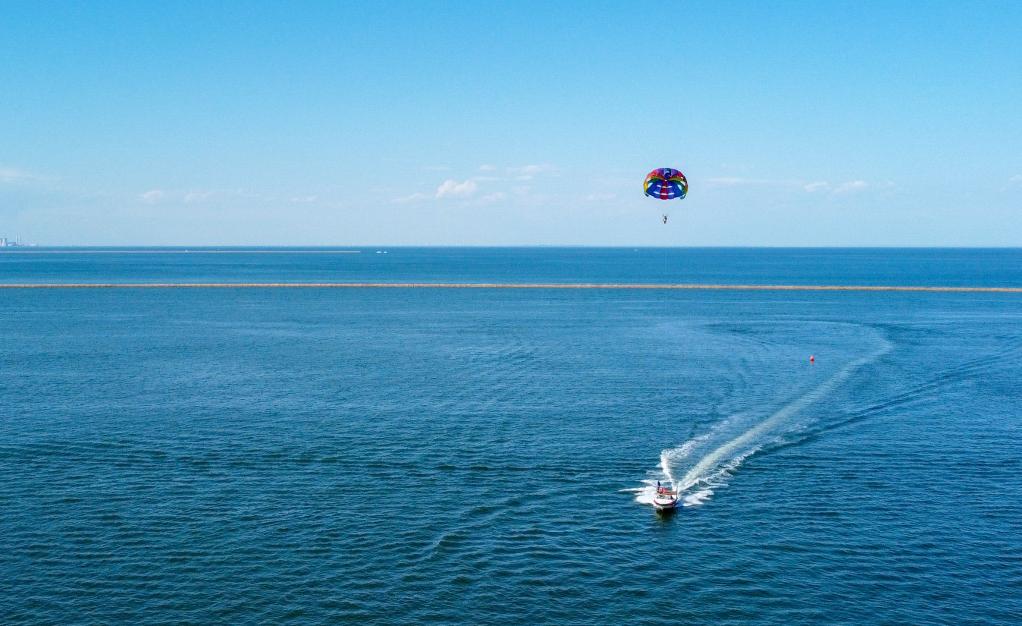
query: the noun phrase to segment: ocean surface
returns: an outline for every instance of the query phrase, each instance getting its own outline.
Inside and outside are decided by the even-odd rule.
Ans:
[[[0,623],[550,624],[805,623],[1018,624],[1022,619],[1022,293],[961,293],[480,289],[0,289]],[[371,248],[358,250],[114,249],[0,251],[0,283],[350,282],[651,283],[1022,286],[1022,250],[480,249]],[[682,490],[684,506],[671,515],[656,514],[649,503],[657,479]]]
[[[873,285],[1022,287],[1022,249],[891,249],[619,248],[275,248],[83,248],[13,248],[0,251],[0,283],[92,283],[115,282],[201,283],[402,282],[443,283],[460,282],[777,284],[816,285],[820,284]]]

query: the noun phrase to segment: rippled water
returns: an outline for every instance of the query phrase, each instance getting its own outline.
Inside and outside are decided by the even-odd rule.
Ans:
[[[1022,613],[1022,296],[1007,294],[566,291],[532,290],[238,290],[0,291],[0,623],[402,623],[574,623],[753,622],[1018,623]],[[1000,252],[1003,265],[961,250],[969,270],[950,262],[944,273],[1012,285],[1022,252]],[[874,252],[866,266],[889,266],[892,284],[932,284],[913,253]],[[499,277],[530,279],[547,264],[584,264],[586,251],[532,251],[526,264],[500,265]],[[253,270],[222,257],[162,262],[185,281],[197,271],[227,280]],[[657,516],[645,502],[656,479],[684,489],[686,505],[672,516]],[[863,264],[812,250],[805,263],[825,263],[833,282],[862,282]],[[98,281],[140,278],[127,254],[79,269]],[[798,254],[783,263],[760,250],[763,282],[795,282]],[[17,274],[77,281],[41,256],[18,258]],[[2,257],[0,279],[18,283],[10,258]],[[286,255],[302,276],[323,272]],[[259,276],[272,276],[274,260],[259,258]],[[728,278],[726,257],[705,271]],[[406,278],[376,266],[371,277]],[[638,261],[624,278],[645,275]]]

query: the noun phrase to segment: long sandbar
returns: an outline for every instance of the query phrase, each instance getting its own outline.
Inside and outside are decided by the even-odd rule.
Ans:
[[[1022,293],[1022,287],[948,286],[839,285],[728,284],[664,283],[417,283],[413,282],[395,283],[367,282],[350,283],[330,282],[296,282],[292,283],[18,283],[0,284],[0,289],[250,289],[284,288],[289,289],[551,289],[656,290],[778,291],[855,291],[900,292],[976,293]]]

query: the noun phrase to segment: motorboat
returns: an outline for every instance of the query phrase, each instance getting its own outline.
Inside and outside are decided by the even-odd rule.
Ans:
[[[677,492],[661,486],[658,486],[657,490],[653,498],[653,506],[658,511],[674,510],[679,502],[679,496]]]

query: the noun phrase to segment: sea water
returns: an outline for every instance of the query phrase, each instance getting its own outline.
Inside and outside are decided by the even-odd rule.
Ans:
[[[1022,611],[1022,293],[962,293],[477,289],[0,289],[0,623],[665,623],[1018,623]],[[0,254],[0,283],[285,282],[648,282],[1022,286],[1022,250],[379,249],[357,250],[38,250]],[[682,490],[683,506],[671,516],[657,515],[647,503],[657,480]]]

